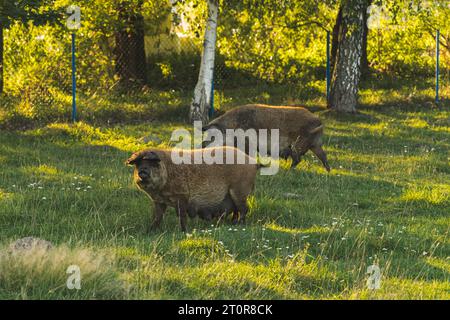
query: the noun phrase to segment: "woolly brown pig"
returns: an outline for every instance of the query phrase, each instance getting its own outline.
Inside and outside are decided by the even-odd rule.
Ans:
[[[322,148],[323,125],[320,119],[315,115],[306,109],[301,107],[276,106],[272,106],[257,104],[251,104],[234,108],[221,116],[213,120],[206,126],[202,129],[216,128],[225,134],[226,129],[241,129],[245,130],[252,129],[279,129],[279,143],[280,157],[286,159],[291,156],[293,168],[300,162],[300,158],[310,149],[321,161],[326,170],[331,171],[326,154]]]
[[[183,150],[187,152],[192,164],[174,164],[171,156],[172,150],[156,149],[149,149],[134,153],[127,161],[127,165],[134,165],[134,180],[139,188],[143,191],[153,200],[155,208],[152,229],[159,227],[167,207],[174,207],[179,216],[182,231],[186,231],[186,225],[187,215],[193,216],[198,215],[203,218],[208,219],[226,213],[233,212],[233,223],[238,222],[239,217],[243,223],[248,210],[246,202],[249,195],[253,190],[257,171],[260,166],[251,158],[239,150],[231,147],[219,147],[193,150]],[[205,152],[209,152],[213,155],[222,153],[224,161],[227,150],[234,154],[234,160],[239,156],[246,160],[244,164],[194,164],[195,156],[201,156]]]

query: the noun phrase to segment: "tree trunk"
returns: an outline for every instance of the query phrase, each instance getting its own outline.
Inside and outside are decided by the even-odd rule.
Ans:
[[[367,44],[368,34],[369,30],[367,20],[368,22],[369,15],[367,11],[372,2],[372,0],[367,0],[366,7],[364,11],[364,15],[363,19],[364,23],[363,36],[362,50],[361,63],[361,71],[362,77],[366,77],[369,73],[370,72],[368,59],[367,54]]]
[[[138,8],[135,10],[129,8],[123,0],[119,4],[119,17],[120,25],[119,29],[115,34],[115,48],[114,52],[115,58],[115,69],[121,83],[127,85],[134,85],[132,84],[142,85],[147,83],[146,66],[146,60],[144,36],[144,18],[139,12],[142,5],[142,1],[138,3]]]
[[[193,100],[190,109],[190,122],[198,121],[202,121],[203,124],[207,124],[209,120],[209,110],[211,106],[211,93],[213,77],[215,54],[218,11],[218,0],[207,0],[208,4],[208,19],[205,31],[204,44],[200,68],[198,81],[195,88]]]
[[[4,73],[3,69],[4,59],[4,40],[3,27],[4,26],[0,25],[0,94],[2,94],[4,89]]]
[[[328,107],[337,111],[344,112],[356,112],[356,108],[358,97],[358,90],[361,72],[360,67],[362,51],[363,30],[364,26],[363,19],[366,8],[366,0],[345,0],[342,9],[342,22],[339,29],[339,42],[336,55],[336,60],[334,64],[330,95],[328,103]]]
[[[340,6],[336,19],[335,25],[334,25],[332,34],[331,55],[330,62],[331,70],[331,74],[333,74],[336,58],[339,41],[339,32],[342,21],[342,6]]]

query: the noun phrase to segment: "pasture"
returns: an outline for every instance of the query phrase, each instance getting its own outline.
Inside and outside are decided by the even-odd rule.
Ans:
[[[81,121],[75,124],[60,122],[45,122],[32,126],[16,124],[15,130],[0,130],[0,243],[3,250],[15,239],[28,236],[44,238],[57,246],[51,253],[33,252],[23,258],[0,253],[0,299],[117,299],[450,299],[450,251],[449,242],[450,178],[449,155],[450,115],[448,101],[437,107],[425,102],[433,99],[431,91],[421,91],[412,84],[394,90],[369,82],[361,90],[361,106],[357,115],[343,115],[325,110],[323,100],[294,101],[305,105],[320,116],[325,125],[325,146],[332,169],[328,174],[315,157],[309,153],[295,170],[288,170],[289,163],[282,160],[280,172],[274,176],[258,176],[254,195],[249,200],[250,211],[245,226],[188,219],[189,234],[182,234],[173,208],[167,212],[161,231],[147,232],[152,211],[150,200],[132,184],[131,169],[123,164],[131,153],[149,146],[168,146],[172,129],[186,126],[183,105],[190,97],[178,97],[173,105],[151,105],[142,94],[140,99],[122,98],[101,110],[87,104],[80,108]],[[68,290],[66,268],[71,265],[80,265],[82,280],[80,290]],[[381,268],[381,287],[376,291],[367,288],[368,267],[375,264]],[[107,118],[118,109],[121,114],[110,122],[89,120],[89,115],[98,114],[97,119]],[[264,102],[287,103],[279,94]],[[408,97],[409,93],[417,90],[415,98]]]

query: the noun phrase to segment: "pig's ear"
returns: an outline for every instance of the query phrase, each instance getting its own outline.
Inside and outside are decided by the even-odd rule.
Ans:
[[[161,160],[158,154],[152,151],[147,151],[149,152],[145,152],[142,157],[142,160],[147,160],[151,161],[160,162]]]
[[[142,152],[137,152],[133,154],[132,155],[125,163],[127,165],[133,165],[137,162],[141,160],[143,156]]]

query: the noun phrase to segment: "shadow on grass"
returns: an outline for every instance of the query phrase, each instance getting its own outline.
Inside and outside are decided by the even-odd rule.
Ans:
[[[120,94],[117,92],[110,92],[99,95],[94,95],[88,98],[80,92],[77,111],[77,120],[92,124],[107,126],[118,124],[132,124],[156,121],[174,121],[187,122],[188,118],[189,107],[192,97],[192,92],[170,90],[166,91],[149,90],[144,92],[124,94]],[[59,105],[36,105],[32,106],[33,114],[25,114],[21,109],[20,104],[11,104],[8,108],[3,110],[0,115],[0,129],[11,130],[19,130],[30,129],[40,127],[53,122],[71,122],[71,114],[69,105],[63,108]]]
[[[354,114],[337,112],[333,110],[328,109],[319,113],[320,117],[326,119],[331,119],[340,122],[348,124],[357,123],[375,124],[381,121],[376,117],[372,115],[364,113],[359,112]]]

